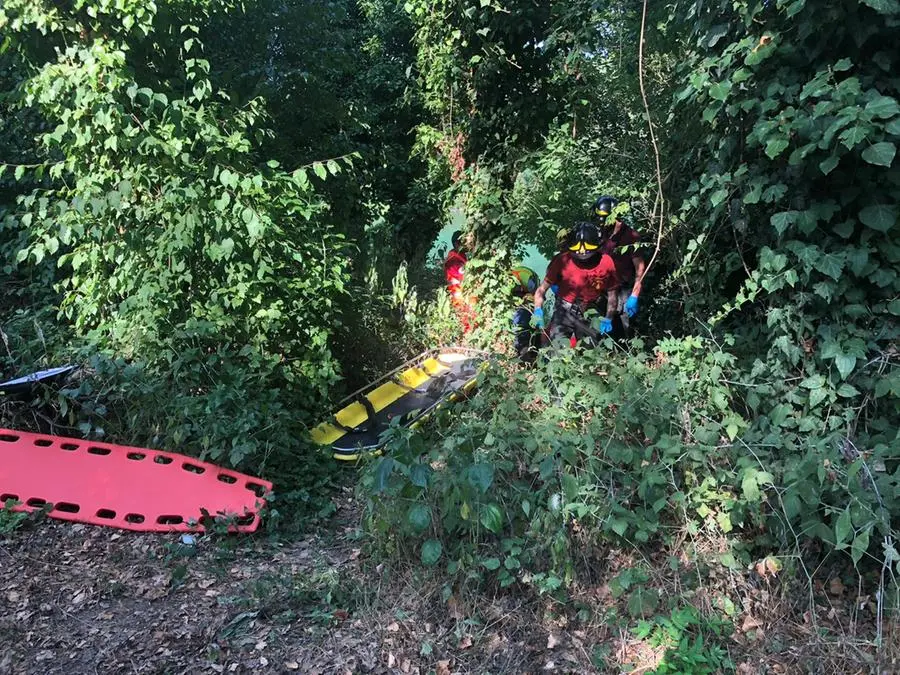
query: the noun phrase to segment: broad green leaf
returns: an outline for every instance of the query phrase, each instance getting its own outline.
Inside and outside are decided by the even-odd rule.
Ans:
[[[814,408],[818,406],[828,395],[828,390],[823,387],[811,390],[809,396],[809,402],[810,408]]]
[[[740,68],[732,75],[731,80],[736,84],[737,84],[747,80],[752,76],[751,72],[745,68]]]
[[[326,179],[327,175],[327,170],[325,166],[320,162],[316,162],[312,164],[313,170],[316,175],[321,179]]]
[[[843,131],[840,135],[841,142],[849,149],[853,149],[856,145],[867,137],[869,132],[867,128],[861,125],[857,125]]]
[[[724,533],[730,533],[733,529],[733,525],[731,521],[731,518],[729,513],[725,511],[718,511],[716,515],[716,521],[719,526]]]
[[[821,388],[825,385],[825,380],[824,376],[820,375],[814,375],[803,380],[800,384],[801,387],[808,389],[816,389]]]
[[[501,563],[499,559],[495,557],[493,557],[482,560],[482,565],[487,569],[493,571],[499,569],[501,565]]]
[[[710,203],[714,208],[724,201],[728,194],[726,189],[719,189],[713,193],[710,197]]]
[[[853,529],[851,519],[849,508],[846,508],[837,519],[835,526],[835,540],[837,548],[841,548],[845,542],[847,542]]]
[[[23,176],[25,171],[25,166],[21,165],[17,165],[14,172],[14,177],[16,181],[20,181]]]
[[[782,426],[789,416],[792,411],[791,406],[782,403],[773,408],[769,415],[769,420],[774,427]]]
[[[414,464],[410,470],[410,482],[417,487],[425,488],[428,486],[428,482],[431,471],[430,466],[423,464]]]
[[[292,173],[292,177],[295,183],[301,187],[305,189],[309,186],[309,181],[307,173],[304,169],[297,169]]]
[[[710,97],[716,100],[723,101],[727,99],[732,86],[731,82],[727,81],[714,84],[710,87]]]
[[[861,0],[863,4],[867,5],[880,14],[893,15],[900,13],[900,2],[897,0]]]
[[[894,144],[889,142],[879,142],[865,149],[862,153],[862,158],[867,162],[875,165],[889,167],[892,163],[896,153],[896,148]]]
[[[837,391],[837,395],[844,398],[851,398],[860,395],[860,392],[854,387],[846,383],[842,383]]]
[[[626,532],[628,527],[628,523],[624,520],[619,518],[613,518],[610,522],[610,527],[616,534],[620,536],[624,536]]]
[[[854,538],[851,547],[851,557],[855,565],[857,565],[865,554],[868,548],[870,539],[870,529],[865,529]]]
[[[494,473],[494,466],[484,463],[478,463],[470,466],[468,470],[468,482],[479,489],[482,493],[486,493],[493,481]]]
[[[421,562],[426,566],[434,566],[439,560],[442,554],[442,546],[441,542],[435,539],[428,539],[421,545],[420,556]]]
[[[510,555],[505,558],[504,563],[505,568],[510,571],[521,568],[521,563],[519,559],[514,555]]]
[[[373,490],[376,494],[383,492],[387,486],[389,477],[393,471],[394,465],[394,459],[391,457],[381,457],[375,471],[375,480]]]
[[[256,238],[262,233],[263,227],[262,221],[259,218],[255,211],[253,211],[249,222],[246,224],[248,232],[251,238]]]
[[[819,167],[823,174],[827,175],[835,168],[836,168],[839,162],[839,158],[836,156],[832,156],[819,163]]]
[[[877,64],[881,69],[888,72],[891,70],[892,60],[891,55],[885,51],[879,51],[874,54],[872,58],[873,62]]]
[[[779,235],[783,234],[792,223],[795,222],[798,216],[799,211],[787,211],[773,214],[770,219],[770,223],[775,228]]]
[[[660,598],[657,590],[643,586],[638,586],[629,595],[627,603],[627,608],[629,615],[635,618],[640,617],[649,617],[655,613],[659,605]]]
[[[743,495],[746,500],[754,502],[759,501],[761,494],[757,480],[757,474],[755,470],[747,472],[742,480],[741,486]]]
[[[483,507],[481,511],[480,520],[484,527],[495,534],[500,532],[503,526],[503,514],[500,508],[495,504],[490,504]]]
[[[862,209],[859,214],[859,218],[863,224],[872,229],[882,232],[886,232],[892,228],[896,223],[898,215],[897,207],[895,205],[877,204]]]
[[[870,113],[873,117],[886,119],[894,116],[900,114],[900,105],[893,97],[885,96],[878,96],[866,105],[865,110]]]
[[[787,5],[785,9],[785,13],[788,18],[790,18],[794,16],[804,9],[806,5],[806,0],[795,0]]]
[[[789,143],[786,137],[777,137],[767,141],[765,148],[765,154],[771,159],[773,159],[783,152],[787,148]]]
[[[835,357],[834,361],[842,380],[847,378],[854,368],[856,364],[856,357],[848,354],[842,354]]]
[[[848,70],[853,66],[852,61],[848,58],[841,59],[832,66],[833,70],[837,72],[842,72]]]
[[[846,220],[834,225],[832,229],[837,234],[843,238],[846,239],[850,238],[855,230],[855,222],[851,220]]]
[[[431,522],[431,517],[430,510],[425,506],[421,504],[415,504],[408,510],[407,517],[407,522],[414,533],[419,534],[425,531],[429,526]]]
[[[739,426],[734,422],[730,422],[726,427],[726,432],[728,436],[729,440],[733,441],[736,437],[739,431]]]
[[[821,272],[836,280],[840,278],[844,263],[844,257],[840,255],[828,253],[820,256],[814,263],[814,267]]]

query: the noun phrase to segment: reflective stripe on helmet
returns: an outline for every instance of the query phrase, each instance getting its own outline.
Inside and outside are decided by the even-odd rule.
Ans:
[[[577,251],[583,248],[584,249],[590,251],[597,250],[599,247],[599,245],[581,241],[582,242],[577,242],[569,246],[569,251]]]

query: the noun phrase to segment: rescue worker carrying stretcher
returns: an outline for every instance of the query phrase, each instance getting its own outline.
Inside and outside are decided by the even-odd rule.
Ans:
[[[535,292],[535,308],[533,312],[533,322],[536,328],[541,329],[545,326],[543,308],[546,293],[553,286],[556,297],[553,315],[549,327],[549,336],[551,340],[561,337],[568,337],[573,342],[588,337],[596,343],[600,335],[611,332],[616,305],[616,295],[620,285],[615,263],[610,255],[603,252],[601,232],[594,223],[582,222],[576,224],[569,234],[565,251],[557,254],[550,262],[544,279]],[[584,315],[588,310],[595,309],[597,301],[605,296],[607,300],[606,316],[592,321]]]
[[[607,223],[619,201],[612,196],[601,196],[594,203],[591,210],[591,217],[599,227],[602,240],[602,251],[613,258],[621,286],[615,295],[612,316],[618,316],[623,336],[628,338],[630,330],[630,321],[638,312],[639,301],[646,264],[640,251],[642,244],[639,232],[616,217],[613,224]]]
[[[521,362],[530,363],[534,361],[541,341],[538,333],[531,326],[534,298],[539,282],[539,277],[533,270],[524,266],[517,266],[511,270],[513,281],[512,294],[518,304],[512,315],[512,328],[514,340],[514,349]]]

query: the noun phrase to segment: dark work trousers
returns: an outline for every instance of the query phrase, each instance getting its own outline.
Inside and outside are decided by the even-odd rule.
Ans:
[[[552,342],[559,338],[573,338],[577,341],[588,339],[593,343],[597,343],[600,337],[598,331],[592,328],[589,321],[584,316],[584,311],[578,303],[570,303],[558,297],[556,303],[549,330],[549,336]]]
[[[530,325],[532,317],[532,310],[529,306],[522,305],[515,309],[512,316],[512,325],[514,341],[514,349],[519,358],[526,363],[530,363],[535,360],[538,348],[540,344],[540,335]]]

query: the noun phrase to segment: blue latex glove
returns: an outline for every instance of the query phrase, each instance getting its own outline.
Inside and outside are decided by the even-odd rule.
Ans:
[[[532,324],[535,328],[540,329],[544,329],[544,314],[542,308],[534,308],[532,315]]]
[[[599,327],[599,332],[602,334],[606,334],[611,333],[613,328],[611,319],[606,317],[600,318]]]
[[[637,296],[631,295],[626,302],[624,308],[625,312],[629,317],[633,317],[637,314],[638,310],[638,303],[639,301]]]

